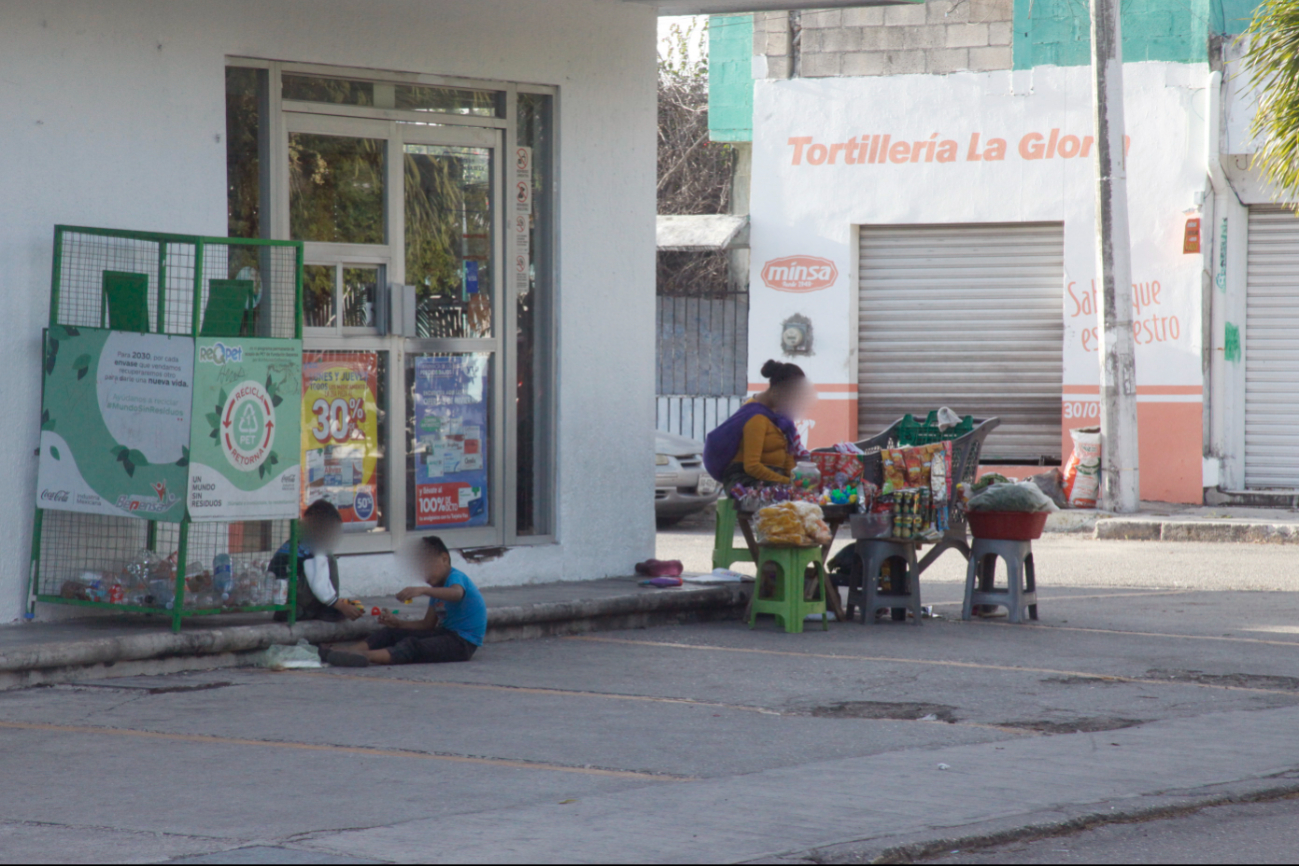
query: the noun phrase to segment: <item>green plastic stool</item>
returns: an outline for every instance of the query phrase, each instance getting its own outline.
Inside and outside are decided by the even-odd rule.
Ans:
[[[761,546],[759,550],[759,559],[749,622],[750,628],[756,627],[757,614],[772,614],[788,633],[803,633],[805,616],[821,613],[823,630],[828,630],[826,599],[827,580],[821,547],[799,548]],[[760,598],[764,582],[763,569],[767,563],[773,563],[778,569],[773,598]],[[816,597],[810,600],[805,599],[805,579],[808,567],[814,565],[818,574]]]
[[[737,512],[734,501],[724,494],[716,503],[715,545],[712,557],[713,567],[727,569],[735,562],[753,562],[753,557],[746,545],[738,548],[733,545],[737,524]]]

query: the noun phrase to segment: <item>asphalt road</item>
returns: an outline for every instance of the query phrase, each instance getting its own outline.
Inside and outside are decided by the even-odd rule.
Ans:
[[[467,665],[274,673],[254,669],[122,679],[0,693],[0,862],[150,862],[199,857],[201,862],[733,861],[776,857],[854,840],[886,846],[894,833],[953,839],[991,819],[1039,823],[1042,808],[1057,814],[1107,801],[1136,807],[1175,789],[1185,795],[1223,784],[1299,783],[1299,558],[1290,548],[1157,544],[1048,537],[1037,545],[1042,620],[1028,626],[958,621],[960,558],[951,553],[925,581],[926,600],[945,617],[922,624],[841,624],[787,636],[766,619],[753,631],[738,623],[718,623],[488,645]],[[685,532],[661,536],[660,553],[691,557],[700,536]],[[1113,850],[1147,844],[1135,837],[1115,837]]]
[[[1299,843],[1294,832],[1299,815],[1299,801],[1289,798],[1272,802],[1226,805],[1167,820],[1104,826],[1081,833],[950,854],[923,862],[946,864],[1125,864],[1134,863],[1167,864],[1287,864],[1299,862]]]

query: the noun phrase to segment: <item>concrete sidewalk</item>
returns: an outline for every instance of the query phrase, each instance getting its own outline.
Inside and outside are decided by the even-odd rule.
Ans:
[[[161,618],[110,614],[45,623],[26,623],[0,628],[0,689],[88,679],[205,670],[250,664],[253,655],[277,644],[294,644],[303,639],[313,643],[360,639],[378,626],[370,615],[355,622],[304,622],[293,625],[272,622],[268,614],[201,617],[186,620],[181,632],[175,635]],[[489,611],[487,642],[738,618],[746,604],[748,589],[738,584],[708,585],[690,584],[677,588],[659,589],[639,586],[639,578],[609,578],[601,580],[482,589]],[[359,598],[367,609],[374,607],[401,611],[405,618],[418,618],[424,615],[423,605],[402,606],[395,598]]]
[[[1299,510],[1237,506],[1187,506],[1164,503],[1142,503],[1141,511],[1133,515],[1098,514],[1093,526],[1094,536],[1099,539],[1148,541],[1152,540],[1286,544],[1299,543]],[[1064,518],[1081,512],[1061,512],[1059,516]]]

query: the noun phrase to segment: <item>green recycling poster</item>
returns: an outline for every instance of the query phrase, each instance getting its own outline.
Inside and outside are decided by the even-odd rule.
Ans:
[[[187,513],[193,520],[238,521],[297,517],[298,513],[302,368],[299,340],[194,338],[55,325],[46,331],[37,507],[180,523]]]
[[[43,393],[37,499],[40,508],[178,522],[184,518],[195,341],[190,338],[55,325],[46,331],[44,340]]]
[[[195,341],[195,356],[187,507],[193,520],[226,521],[289,518],[298,516],[302,369],[300,341],[247,338],[200,338]]]

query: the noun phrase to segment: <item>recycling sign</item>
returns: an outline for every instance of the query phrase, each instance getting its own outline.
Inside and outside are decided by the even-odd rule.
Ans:
[[[245,381],[237,386],[227,399],[221,423],[222,428],[220,437],[223,450],[228,461],[238,469],[251,471],[260,467],[270,452],[270,444],[274,436],[275,414],[268,391],[257,382]]]

